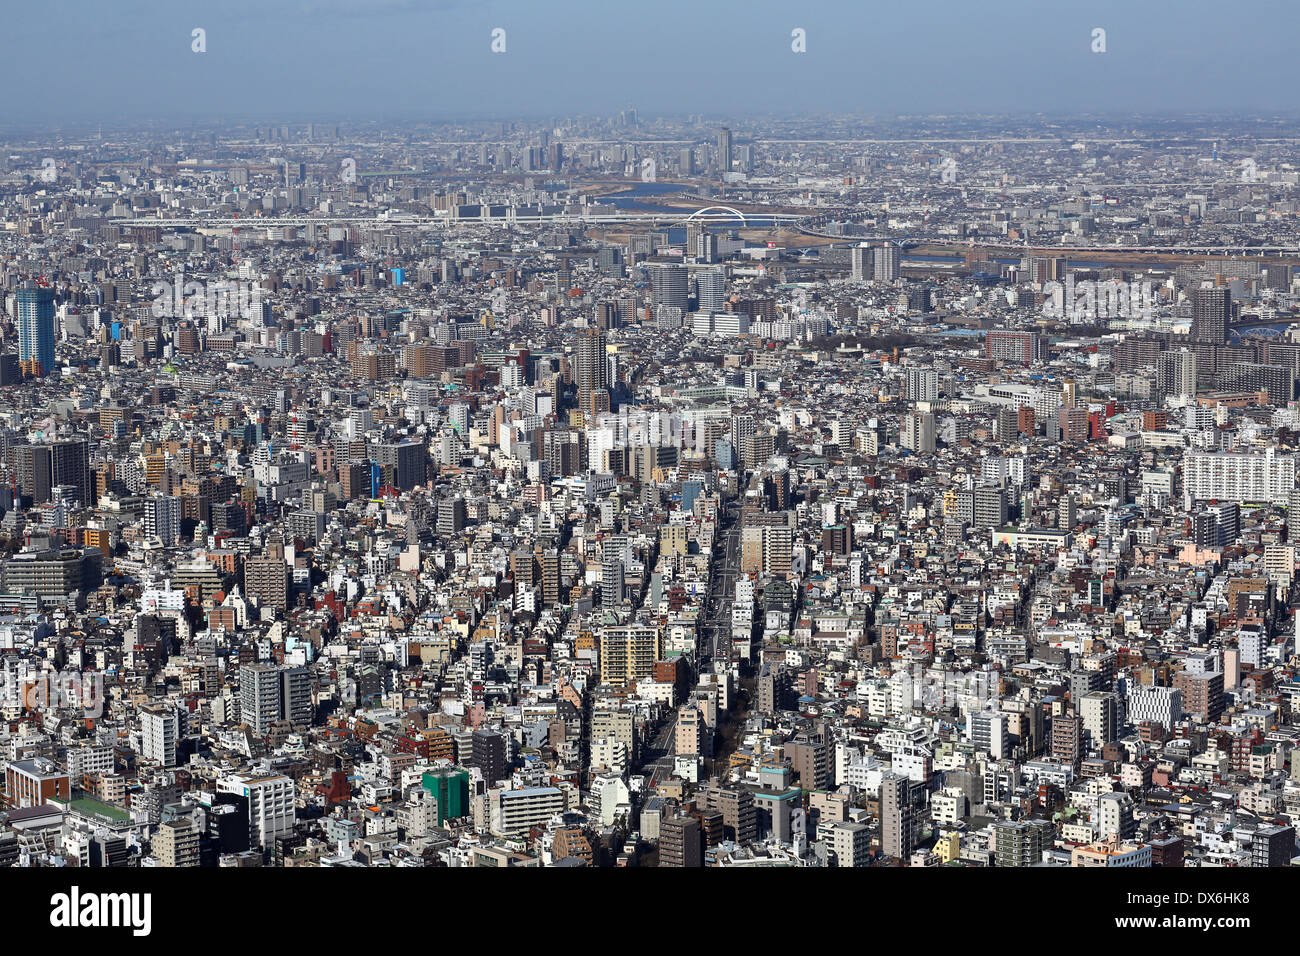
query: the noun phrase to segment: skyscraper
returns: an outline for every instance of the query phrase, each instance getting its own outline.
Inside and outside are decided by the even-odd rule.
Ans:
[[[727,296],[725,275],[722,269],[710,269],[701,271],[696,274],[698,298],[698,311],[703,312],[719,312],[724,310]]]
[[[597,329],[590,329],[579,333],[574,361],[574,377],[578,390],[578,405],[584,414],[593,416],[609,409],[608,382],[607,338],[604,332]]]
[[[53,289],[28,281],[20,286],[17,293],[19,345],[19,358],[25,369],[32,375],[42,376],[51,373],[55,364],[55,310]]]
[[[725,173],[732,169],[732,136],[729,128],[724,127],[719,130],[717,143],[718,155],[718,163],[721,171]]]

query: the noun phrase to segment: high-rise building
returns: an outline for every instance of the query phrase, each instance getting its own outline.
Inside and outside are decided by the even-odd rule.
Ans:
[[[1213,500],[1220,502],[1244,503],[1285,501],[1296,486],[1296,456],[1278,454],[1276,448],[1268,447],[1261,453],[1204,452],[1190,449],[1182,456],[1184,495],[1191,501]]]
[[[704,313],[723,312],[727,298],[725,272],[721,269],[706,269],[696,273],[698,300],[698,311]]]
[[[872,246],[868,243],[861,243],[851,249],[851,280],[856,281],[870,281],[874,275],[874,263]]]
[[[38,445],[10,445],[9,460],[22,493],[31,495],[36,505],[51,501],[55,489],[61,486],[74,486],[77,490],[77,496],[83,504],[90,505],[94,503],[89,463],[89,445],[85,439],[73,439]]]
[[[718,166],[723,173],[728,172],[732,169],[733,155],[732,138],[731,129],[724,127],[719,130],[717,140]]]
[[[475,730],[472,739],[472,753],[473,765],[479,769],[489,787],[506,776],[506,741],[504,735],[497,731],[486,729]]]
[[[900,429],[900,445],[917,453],[926,454],[934,454],[937,448],[935,418],[933,413],[912,412],[903,416]]]
[[[1036,333],[1023,331],[991,330],[985,334],[985,357],[994,361],[1024,364],[1031,364],[1042,357],[1041,337]]]
[[[259,771],[245,771],[223,778],[218,785],[218,793],[228,793],[246,799],[248,807],[249,844],[265,849],[269,848],[279,836],[292,833],[296,820],[296,784],[287,776]]]
[[[589,329],[579,333],[574,358],[574,377],[578,390],[578,407],[585,415],[593,417],[609,409],[609,384],[607,346],[607,338],[604,332],[598,329]]]
[[[1041,863],[1044,852],[1053,846],[1054,825],[1048,820],[1023,820],[1017,821],[999,820],[992,824],[995,843],[995,862],[998,867],[1022,867],[1035,866]]]
[[[681,309],[685,315],[689,304],[689,294],[688,271],[684,265],[672,264],[654,265],[650,268],[651,290],[651,303],[653,307],[663,306]]]
[[[25,371],[32,375],[39,376],[50,374],[55,366],[55,298],[53,289],[30,281],[22,282],[17,292],[18,332],[19,338],[19,359]]]
[[[1062,714],[1053,718],[1051,725],[1051,756],[1055,759],[1078,768],[1084,751],[1083,738],[1083,721],[1077,714]]]
[[[881,780],[880,789],[881,847],[885,856],[903,860],[907,859],[915,845],[915,816],[911,798],[910,783],[907,777],[891,771],[884,774]]]
[[[1228,326],[1231,320],[1231,292],[1227,286],[1217,286],[1210,288],[1197,289],[1193,293],[1193,319],[1191,329],[1191,339],[1196,342],[1219,345],[1226,344]]]
[[[144,530],[147,537],[157,538],[164,547],[174,546],[179,538],[181,514],[180,498],[170,495],[165,495],[146,499],[144,503]]]
[[[188,817],[180,817],[162,822],[152,838],[152,854],[160,867],[198,867],[199,860],[200,835]]]
[[[315,707],[312,694],[311,671],[306,667],[285,667],[272,664],[248,664],[239,669],[241,718],[258,736],[269,733],[273,724],[279,721],[286,721],[296,726],[308,727],[313,720]]]
[[[1160,353],[1158,361],[1158,381],[1161,392],[1167,396],[1189,397],[1196,395],[1197,365],[1196,353],[1186,349],[1181,349]]]
[[[909,367],[907,371],[905,389],[905,398],[909,401],[918,402],[922,401],[929,402],[937,401],[939,394],[939,377],[936,369],[928,367]]]
[[[699,818],[691,815],[680,814],[662,820],[659,825],[659,866],[674,868],[694,868],[703,866],[701,830]]]
[[[900,266],[900,256],[899,247],[890,242],[876,244],[873,253],[873,277],[875,281],[886,282],[892,282],[898,278]]]
[[[601,681],[616,686],[623,686],[649,677],[653,672],[655,662],[660,659],[662,652],[662,637],[658,627],[650,624],[627,623],[629,624],[606,626],[600,630],[599,643]]]
[[[1288,867],[1296,854],[1295,830],[1293,826],[1274,825],[1259,825],[1251,836],[1251,866],[1256,867]]]
[[[262,606],[282,610],[287,610],[291,580],[290,572],[283,555],[283,545],[267,547],[266,553],[246,558],[244,564],[244,594]]]
[[[144,759],[166,767],[174,766],[177,761],[177,746],[179,734],[179,716],[175,708],[167,705],[160,705],[143,709],[141,713],[141,731],[142,755]]]

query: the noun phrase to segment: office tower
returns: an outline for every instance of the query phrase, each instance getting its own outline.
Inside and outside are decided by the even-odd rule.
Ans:
[[[659,827],[659,866],[673,868],[697,868],[703,865],[701,827],[698,817],[684,814],[680,814],[661,821]]]
[[[141,713],[141,731],[142,755],[145,760],[154,762],[164,767],[174,766],[177,761],[177,746],[179,734],[179,715],[173,706],[159,705],[143,709]]]
[[[499,732],[486,729],[479,729],[474,732],[472,738],[472,765],[479,769],[487,785],[491,787],[506,776],[506,738]]]
[[[732,168],[732,135],[729,128],[724,127],[719,130],[717,140],[718,164],[722,173],[729,172]]]
[[[1158,361],[1158,382],[1160,390],[1165,396],[1191,397],[1196,394],[1197,366],[1196,353],[1186,349],[1160,353]]]
[[[688,271],[684,265],[669,264],[652,266],[650,270],[651,286],[651,302],[653,308],[663,306],[680,309],[685,314],[689,303]]]
[[[901,424],[900,444],[911,451],[922,454],[933,454],[937,451],[935,417],[933,413],[912,412],[903,416]]]
[[[397,443],[377,443],[372,446],[372,454],[381,469],[384,484],[402,491],[410,490],[419,485],[424,484],[427,478],[426,465],[428,454],[426,445],[419,441],[405,441]]]
[[[1135,725],[1147,722],[1159,724],[1168,730],[1183,717],[1182,698],[1181,692],[1173,688],[1163,687],[1147,687],[1139,685],[1130,687],[1127,697],[1127,713],[1129,722]]]
[[[166,495],[147,499],[144,503],[144,530],[147,537],[157,538],[164,547],[174,546],[179,538],[181,511],[180,500],[177,496]]]
[[[915,821],[908,778],[892,771],[883,775],[880,786],[881,848],[885,856],[901,860],[907,860],[915,844]]]
[[[1231,292],[1227,286],[1217,286],[1212,288],[1195,290],[1193,298],[1193,319],[1191,329],[1191,339],[1196,342],[1219,345],[1226,344],[1228,326],[1231,319]]]
[[[875,245],[873,253],[873,277],[875,281],[892,282],[898,278],[900,266],[900,254],[898,246],[888,242]]]
[[[935,369],[927,367],[908,367],[905,386],[905,398],[909,401],[917,402],[921,401],[930,402],[938,401],[939,393],[939,380],[938,373]]]
[[[55,369],[55,311],[54,290],[27,280],[21,284],[17,292],[18,327],[19,341],[19,359],[28,374],[39,376],[50,374]]]
[[[89,464],[89,443],[83,439],[71,440],[53,442],[50,446],[51,490],[60,486],[74,486],[77,490],[78,500],[85,505],[93,505],[92,487]]]
[[[709,269],[696,272],[698,300],[698,311],[707,313],[722,312],[725,307],[727,298],[725,272],[721,269]]]
[[[679,150],[678,165],[680,173],[684,175],[693,175],[696,171],[694,150],[688,147]]]
[[[252,846],[268,850],[278,837],[293,832],[296,816],[296,785],[293,779],[283,775],[253,770],[231,774],[218,782],[218,794],[232,794],[245,800],[248,807],[248,838]]]

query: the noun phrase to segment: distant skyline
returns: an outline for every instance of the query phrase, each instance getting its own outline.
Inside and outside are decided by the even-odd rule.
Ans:
[[[647,114],[851,113],[1214,112],[1248,115],[1294,110],[1300,70],[1292,39],[1299,14],[1292,0],[1242,0],[1230,7],[1208,0],[993,0],[931,0],[924,5],[756,0],[739,5],[673,0],[652,4],[582,0],[221,0],[145,0],[122,5],[93,0],[50,0],[7,10],[1,124],[163,119],[208,119],[235,115],[410,116],[458,118],[613,113],[632,105]],[[791,30],[806,30],[807,53],[791,52]],[[491,53],[492,29],[506,30],[506,53]],[[206,53],[191,52],[191,30],[206,30]],[[1091,52],[1093,28],[1106,30],[1106,53]]]

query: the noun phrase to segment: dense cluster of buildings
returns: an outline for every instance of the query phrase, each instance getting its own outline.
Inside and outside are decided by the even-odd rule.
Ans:
[[[0,172],[0,548],[1,866],[1288,866],[1300,799],[1295,667],[1300,345],[1289,336],[1300,302],[1287,246],[1300,220],[1294,158],[1275,140],[1157,148],[1136,137],[973,140],[953,159],[911,126],[848,148],[842,129],[643,120],[633,111],[588,124],[418,130],[402,139],[316,126],[241,128],[154,142],[147,133],[89,134],[83,144],[12,146]],[[1241,182],[1232,150],[1257,156],[1258,179]]]

